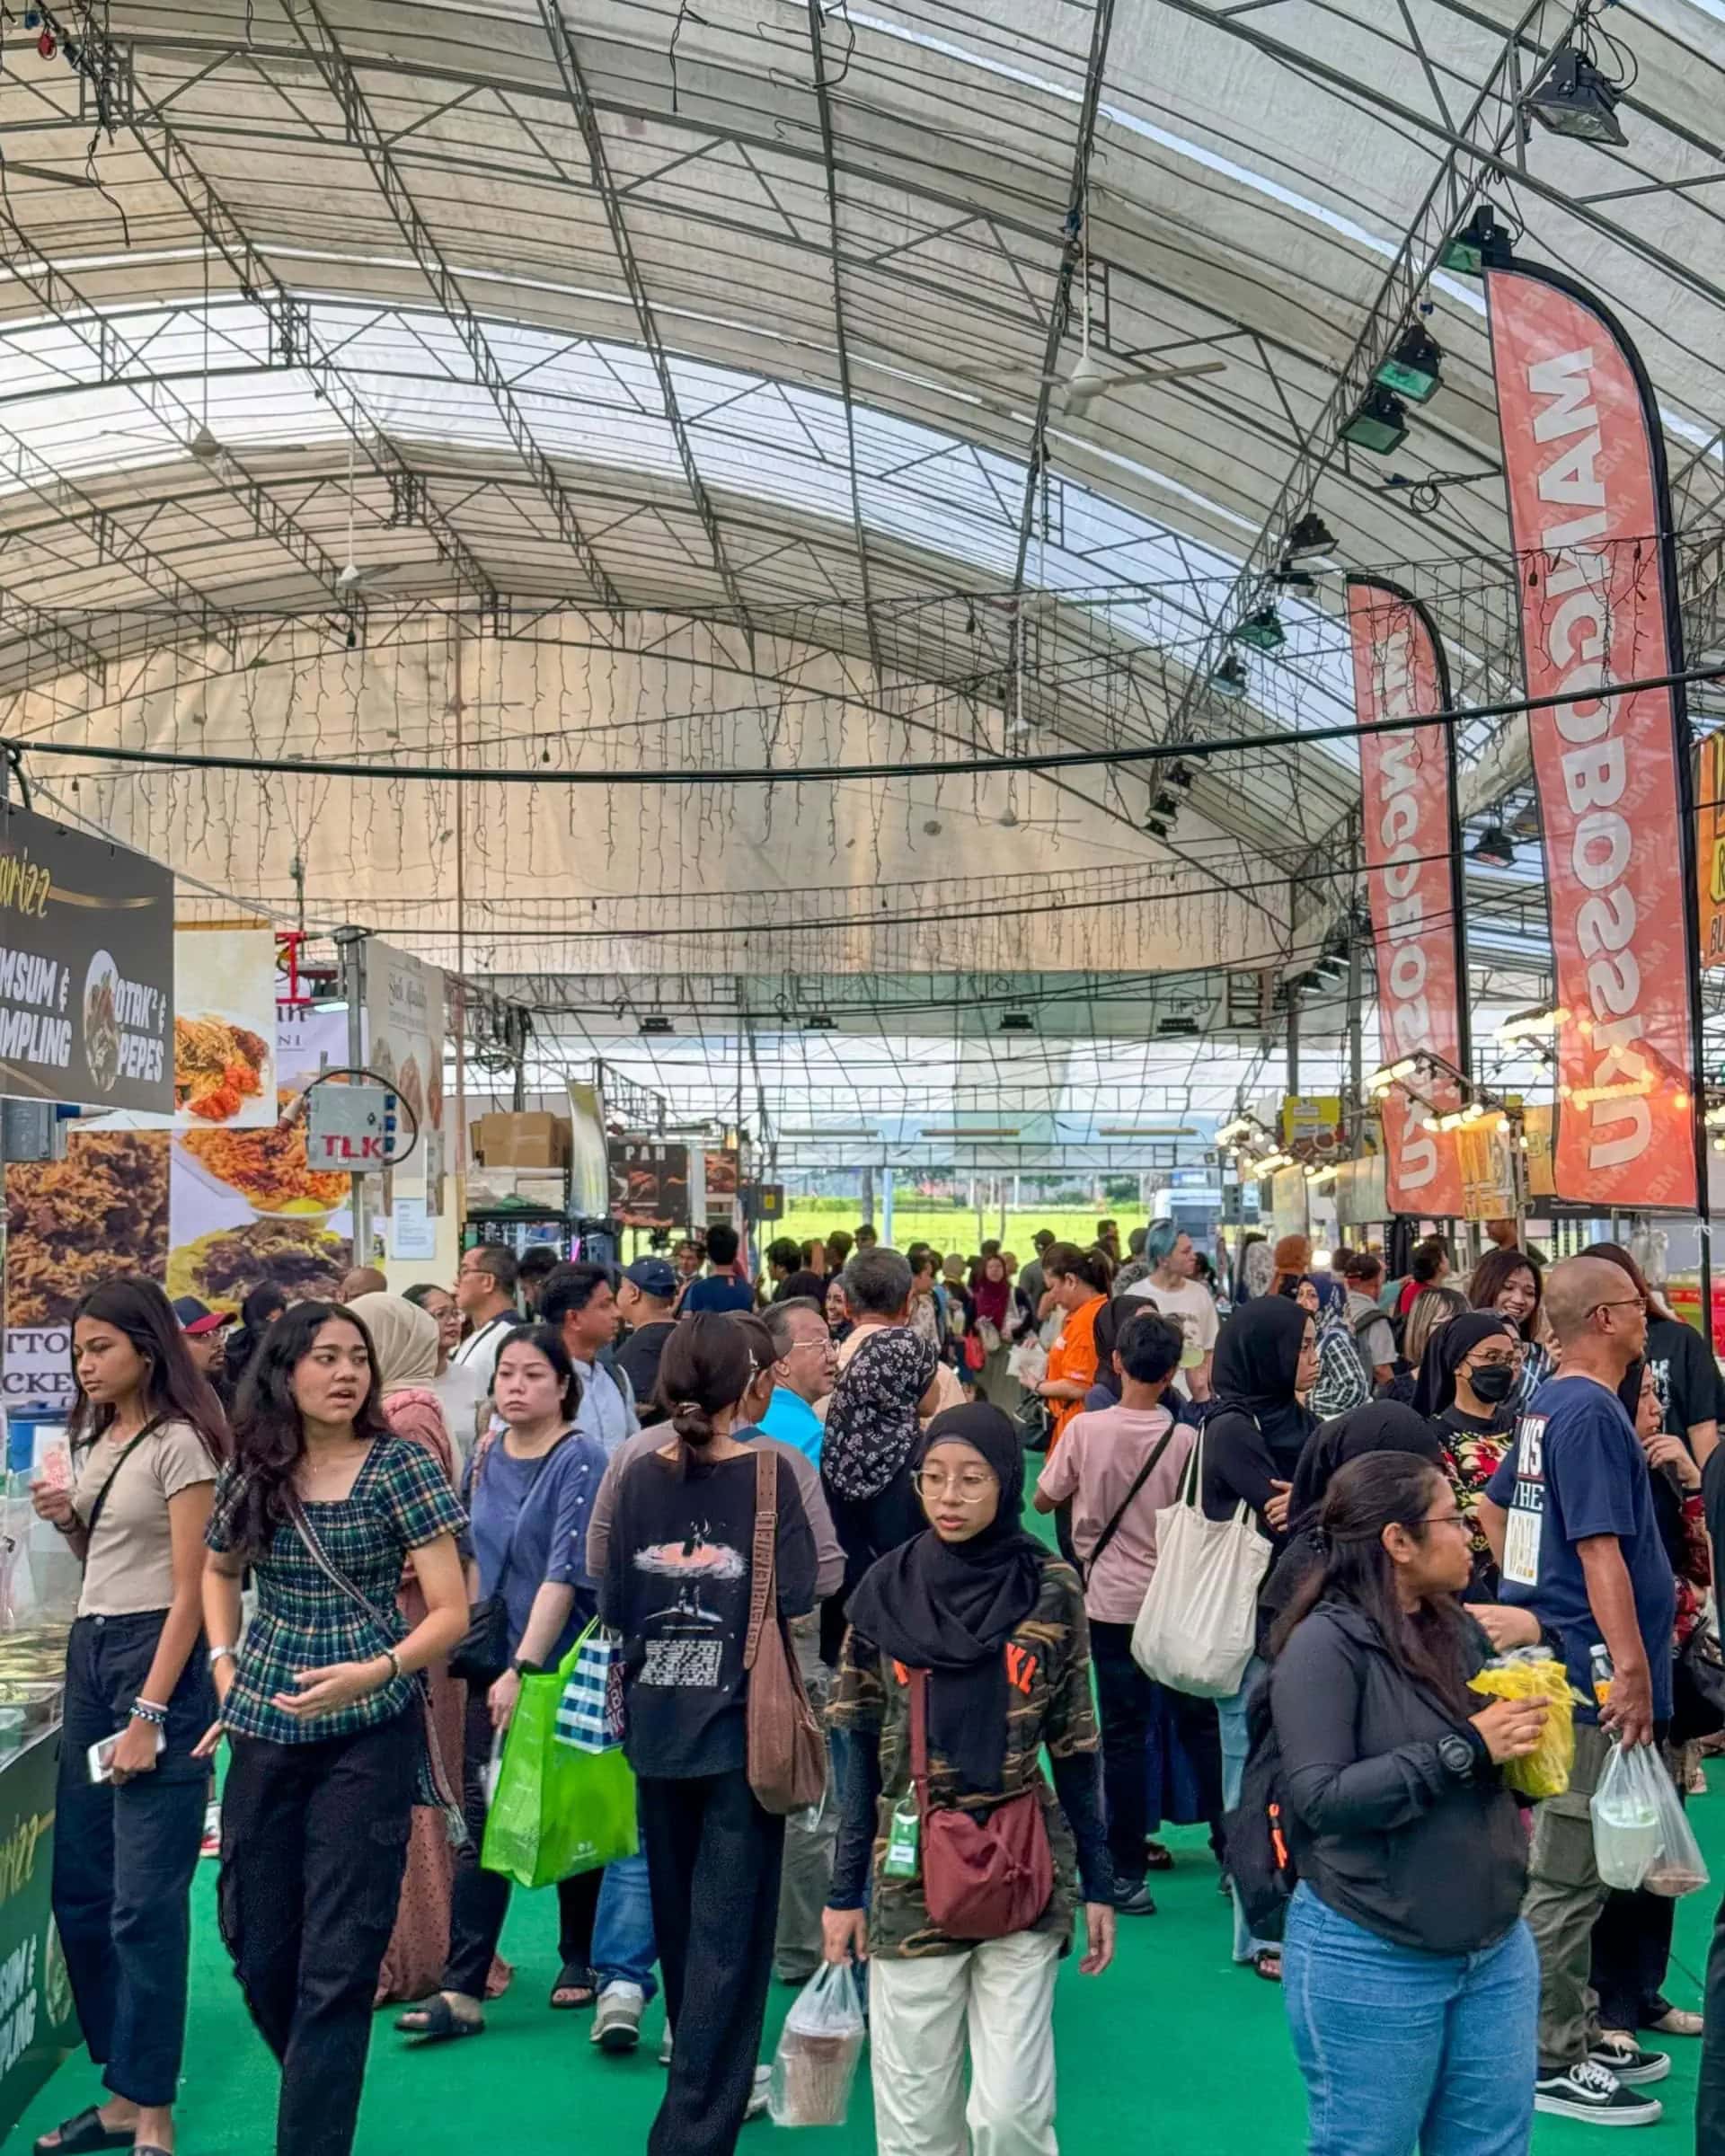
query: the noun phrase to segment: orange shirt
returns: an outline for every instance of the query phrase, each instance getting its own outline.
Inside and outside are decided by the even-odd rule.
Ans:
[[[1086,1392],[1096,1380],[1099,1360],[1094,1334],[1095,1320],[1108,1299],[1100,1293],[1076,1311],[1067,1313],[1060,1334],[1049,1351],[1046,1374],[1048,1381],[1067,1381],[1081,1384]],[[1075,1400],[1048,1402],[1053,1418],[1050,1450],[1069,1421],[1084,1409],[1083,1393]]]

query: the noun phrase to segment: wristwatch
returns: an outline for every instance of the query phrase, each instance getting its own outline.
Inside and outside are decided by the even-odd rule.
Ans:
[[[1437,1749],[1440,1762],[1446,1770],[1458,1780],[1467,1780],[1473,1778],[1475,1763],[1474,1747],[1466,1737],[1452,1732],[1438,1739]]]
[[[518,1675],[536,1674],[544,1674],[544,1666],[541,1663],[517,1657],[510,1662],[510,1669]]]

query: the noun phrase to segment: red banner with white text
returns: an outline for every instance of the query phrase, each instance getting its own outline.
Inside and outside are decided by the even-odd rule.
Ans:
[[[1518,573],[1527,695],[1563,699],[1527,717],[1543,819],[1560,1022],[1554,1175],[1560,1197],[1599,1206],[1692,1207],[1697,1203],[1688,953],[1689,853],[1681,818],[1680,693],[1666,688],[1606,697],[1604,687],[1681,669],[1681,641],[1672,602],[1668,495],[1662,445],[1650,389],[1632,344],[1602,305],[1556,272],[1515,265],[1485,272],[1507,487]]]
[[[1434,725],[1359,735],[1365,856],[1376,944],[1382,1060],[1386,1066],[1425,1050],[1458,1069],[1465,1069],[1460,940],[1451,852],[1451,762],[1446,728]],[[1364,727],[1448,708],[1448,688],[1440,647],[1426,613],[1410,595],[1380,581],[1349,579],[1349,621],[1358,717]],[[1389,1204],[1397,1214],[1461,1216],[1462,1179],[1455,1135],[1432,1128],[1433,1114],[1459,1105],[1455,1081],[1427,1067],[1407,1080],[1420,1098],[1395,1085],[1382,1100]]]

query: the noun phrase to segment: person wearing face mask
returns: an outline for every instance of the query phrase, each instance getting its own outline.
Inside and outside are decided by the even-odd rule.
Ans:
[[[1513,1401],[1517,1409],[1525,1405],[1552,1372],[1552,1356],[1540,1337],[1544,1286],[1543,1268],[1523,1250],[1499,1246],[1485,1253],[1469,1280],[1469,1300],[1474,1312],[1495,1313],[1508,1321],[1525,1347]]]
[[[1296,1396],[1311,1390],[1319,1371],[1314,1319],[1295,1301],[1278,1294],[1255,1298],[1224,1322],[1218,1337],[1214,1368],[1216,1403],[1201,1434],[1199,1490],[1204,1513],[1211,1521],[1226,1521],[1243,1501],[1278,1555],[1287,1524],[1290,1491],[1299,1459],[1317,1424]],[[1216,1702],[1222,1745],[1225,1808],[1237,1805],[1249,1745],[1246,1719],[1247,1699],[1265,1665],[1254,1655],[1234,1695]],[[1280,1981],[1280,1948],[1252,1937],[1236,1895],[1234,1901],[1234,1958],[1269,1981]]]
[[[1510,1444],[1515,1427],[1522,1350],[1510,1321],[1490,1311],[1474,1311],[1455,1318],[1434,1333],[1416,1381],[1413,1409],[1431,1425],[1444,1448],[1444,1462],[1468,1526],[1474,1560],[1474,1588],[1485,1595],[1495,1596],[1498,1574],[1479,1516],[1479,1502]]]

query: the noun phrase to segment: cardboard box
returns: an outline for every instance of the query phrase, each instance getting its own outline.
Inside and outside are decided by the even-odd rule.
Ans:
[[[475,1120],[469,1129],[474,1162],[490,1167],[554,1169],[565,1166],[570,1157],[571,1134],[569,1120],[546,1112],[526,1111],[517,1113],[490,1113]]]

